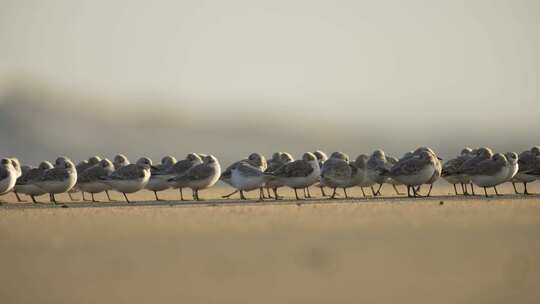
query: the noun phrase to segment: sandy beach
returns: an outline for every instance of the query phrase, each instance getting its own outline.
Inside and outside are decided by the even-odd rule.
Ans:
[[[68,208],[53,207],[49,204],[5,203],[0,207],[0,245],[2,249],[0,294],[4,303],[325,303],[377,302],[382,303],[505,303],[509,302],[538,303],[540,296],[537,287],[540,282],[540,196],[525,197],[512,195],[487,199],[448,196],[450,188],[438,184],[435,197],[415,200],[399,197],[372,199],[329,200],[315,199],[297,205],[295,201],[265,202],[226,200],[209,200],[231,190],[224,187],[202,192],[205,202],[152,202],[153,193],[136,193],[137,204],[67,202]],[[163,198],[176,198],[177,192],[169,191],[162,194]],[[393,190],[389,187],[382,190],[389,195]],[[3,197],[4,201],[11,199],[11,194]]]

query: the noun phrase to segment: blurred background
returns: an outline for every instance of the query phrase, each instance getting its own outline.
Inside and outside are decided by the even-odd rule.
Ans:
[[[193,0],[163,1],[1,0],[0,16],[0,155],[20,157],[24,163],[35,163],[62,154],[78,160],[97,154],[110,157],[121,151],[133,160],[144,154],[158,160],[166,153],[180,158],[190,151],[214,154],[226,164],[256,151],[264,153],[285,150],[295,155],[316,149],[345,151],[354,156],[381,148],[393,155],[399,155],[419,145],[431,145],[444,157],[456,154],[464,146],[487,145],[501,151],[521,151],[539,143],[540,84],[540,0],[419,1],[330,1],[286,0],[261,1],[245,0],[211,1]]]

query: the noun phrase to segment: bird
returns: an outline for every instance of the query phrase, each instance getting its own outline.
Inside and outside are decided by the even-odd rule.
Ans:
[[[397,187],[398,185],[402,185],[402,183],[400,183],[394,179],[390,178],[389,178],[385,181],[389,184],[391,184],[394,190],[397,195],[402,195],[402,193],[400,193]],[[396,157],[390,156],[386,156],[386,157],[389,167],[390,168],[399,161]]]
[[[467,147],[466,147],[461,150],[461,154],[457,157],[449,160],[444,163],[442,167],[441,176],[448,182],[453,185],[454,190],[456,195],[458,195],[456,184],[460,184],[464,195],[468,195],[467,188],[467,184],[471,183],[470,177],[464,174],[459,174],[457,173],[465,162],[473,157],[472,149]]]
[[[243,159],[234,163],[229,166],[221,173],[220,180],[234,187],[231,181],[232,174],[232,170],[242,163],[246,162],[251,165],[258,168],[262,171],[264,171],[268,168],[266,158],[262,154],[258,153],[251,153],[247,159]],[[240,191],[236,190],[231,193],[223,196],[223,198],[228,198],[233,195]],[[262,186],[260,191],[263,191]]]
[[[369,158],[366,154],[360,154],[355,160],[354,162],[350,162],[350,165],[354,167],[353,172],[350,183],[348,186],[348,188],[358,186],[362,190],[363,197],[367,197],[363,188],[365,187],[369,187],[373,184],[368,180],[366,176],[366,169]]]
[[[291,162],[295,159],[289,153],[283,152],[276,152],[268,162],[268,166],[264,173],[268,173],[266,174],[273,172],[277,170],[286,164]],[[274,199],[279,200],[282,198],[277,193],[278,188],[285,186],[284,184],[274,177],[270,176],[265,185],[267,189],[272,189],[274,195]]]
[[[323,163],[327,160],[328,160],[328,156],[322,151],[321,150],[317,150],[312,153],[316,156],[316,157],[321,167],[322,167]]]
[[[102,159],[101,157],[96,155],[91,157],[86,160],[81,161],[80,163],[76,165],[76,169],[78,174],[82,173],[83,172],[87,169],[99,164]]]
[[[317,150],[312,153],[316,156],[316,157],[319,163],[319,166],[322,171],[322,167],[325,161],[328,160],[328,156],[322,151],[321,150]],[[320,188],[321,194],[323,197],[327,196],[324,190],[324,187],[319,184],[317,185],[316,186]]]
[[[122,167],[130,164],[130,162],[126,156],[122,154],[118,154],[114,157],[113,162],[115,170],[117,170]]]
[[[486,160],[491,159],[493,155],[493,153],[491,149],[486,147],[480,147],[478,148],[473,150],[472,155],[472,157],[465,161],[458,170],[458,172],[462,172],[466,170],[468,170],[473,167],[480,162]],[[474,187],[474,183],[470,182],[471,188],[471,194],[475,196]]]
[[[84,160],[80,162],[76,165],[76,169],[78,176],[78,177],[86,170],[100,163],[102,157],[98,156],[93,156],[85,160]],[[71,199],[73,200],[73,197],[71,196],[71,192],[75,192],[80,189],[78,189],[78,180],[77,183],[75,187],[71,190],[68,193]],[[85,195],[85,191],[81,191],[83,200],[86,201]]]
[[[11,158],[9,158],[16,173],[17,178],[19,178],[22,174],[22,168],[20,163],[18,159],[13,157]],[[13,191],[15,195],[18,202],[23,202],[23,201],[18,194],[17,189],[14,188]]]
[[[174,177],[180,176],[186,173],[190,169],[195,166],[203,163],[202,159],[200,155],[196,153],[188,153],[184,159],[176,162],[173,166],[163,172],[153,172],[156,174],[163,175],[171,187],[179,189],[180,199],[184,202],[183,192],[183,188],[187,187],[186,183],[182,181],[175,181]]]
[[[413,157],[403,158],[389,170],[383,170],[381,174],[384,176],[392,178],[407,186],[407,193],[408,197],[414,196],[415,197],[420,196],[415,188],[417,186],[428,183],[432,179],[436,169],[436,158],[432,153],[425,151],[421,151]],[[412,191],[413,195],[411,195],[411,187]]]
[[[435,163],[435,170],[431,179],[426,182],[428,183],[425,183],[430,185],[428,192],[426,196],[429,197],[433,188],[433,184],[439,179],[442,173],[442,159],[435,153],[433,149],[423,146],[425,147],[420,147],[416,149],[413,153],[413,155],[417,155],[422,152],[426,152],[430,153],[434,157]],[[418,192],[420,188],[421,185],[419,185],[417,190],[416,191]]]
[[[384,183],[388,182],[388,177],[383,175],[382,173],[390,169],[392,165],[387,161],[385,153],[383,150],[375,150],[368,159],[366,169],[366,182],[371,183],[371,187],[373,196],[381,195],[381,189]],[[372,186],[376,184],[380,185],[377,191],[374,191]]]
[[[192,189],[193,193],[193,198],[198,201],[200,201],[199,192],[201,189],[205,189],[211,187],[219,180],[221,173],[221,168],[219,162],[216,157],[212,155],[208,155],[203,158],[203,163],[194,166],[190,168],[187,172],[183,174],[170,179],[169,178],[169,182],[182,184]]]
[[[129,164],[118,168],[114,172],[107,176],[100,177],[100,180],[107,185],[111,186],[115,190],[122,193],[128,204],[131,203],[127,196],[127,193],[133,193],[144,189],[150,178],[150,171],[151,161],[147,158],[143,157],[135,164]]]
[[[509,174],[510,166],[504,154],[496,153],[491,158],[480,161],[473,166],[469,166],[459,173],[464,173],[471,177],[472,183],[484,189],[485,196],[488,197],[487,188],[492,187],[494,188],[496,195],[500,195],[497,190],[496,186],[507,181]]]
[[[260,167],[254,166],[247,162],[241,162],[231,169],[231,174],[230,181],[231,185],[239,191],[241,200],[245,200],[246,198],[243,191],[250,191],[256,189],[261,189],[268,180],[270,176],[264,174]],[[264,201],[263,191],[259,191],[259,201]]]
[[[177,162],[175,158],[167,155],[161,159],[161,164],[156,165],[151,167],[151,174],[150,179],[145,188],[153,192],[155,196],[156,201],[160,201],[157,192],[165,190],[171,187],[165,176],[159,173],[162,173],[166,172]]]
[[[508,163],[508,175],[505,181],[506,182],[511,182],[516,175],[519,170],[518,157],[517,153],[513,152],[507,152],[503,154],[506,158]]]
[[[294,190],[296,199],[300,199],[297,192],[298,189],[303,189],[314,184],[319,180],[320,174],[320,169],[318,161],[314,154],[310,152],[303,153],[302,159],[293,161],[286,164],[273,172],[265,173],[276,178],[280,182]]]
[[[35,197],[46,194],[47,192],[33,183],[36,181],[42,176],[45,171],[53,168],[53,165],[49,161],[44,161],[36,168],[30,168],[25,172],[18,178],[16,182],[15,188],[17,192],[25,194],[31,197],[33,203],[37,203]]]
[[[50,201],[56,205],[57,203],[55,194],[65,193],[72,189],[75,185],[77,180],[77,172],[74,164],[69,158],[61,156],[56,159],[54,167],[44,171],[42,175],[36,180],[31,183],[33,184],[49,193],[50,197]]]
[[[28,165],[22,165],[20,168],[21,174],[17,179],[16,183],[12,191],[13,191],[15,195],[18,202],[25,202],[25,200],[24,200],[20,197],[17,185],[18,181],[22,178],[22,176],[27,174],[33,167],[32,167]],[[13,162],[12,160],[12,164],[13,166]]]
[[[515,192],[518,193],[515,184],[516,182],[523,183],[524,187],[523,194],[528,195],[530,194],[527,188],[527,184],[536,181],[537,179],[535,175],[530,174],[540,162],[540,146],[534,146],[529,150],[525,151],[519,154],[518,159],[518,172],[512,180],[512,182]]]
[[[18,172],[12,165],[12,160],[8,158],[2,158],[0,161],[0,195],[5,194],[13,190],[17,180],[17,176]]]
[[[346,189],[351,183],[353,176],[356,172],[356,167],[349,165],[349,157],[345,153],[339,152],[334,152],[327,161],[324,162],[320,175],[320,185],[323,186],[329,187],[333,189],[333,193],[329,198],[334,199],[336,195],[336,188],[342,188],[347,199],[348,197]]]
[[[534,165],[529,168],[528,168],[526,172],[528,175],[533,176],[537,179],[540,179],[540,158],[535,158],[535,160],[533,164]],[[535,153],[534,151],[533,153]]]
[[[92,202],[96,202],[94,195],[96,193],[105,192],[109,190],[113,190],[111,186],[103,182],[102,179],[107,177],[114,172],[114,165],[110,160],[106,159],[101,159],[99,163],[96,165],[83,171],[81,174],[78,174],[78,178],[77,180],[78,186],[82,192],[87,192],[91,194],[91,198]],[[107,195],[110,201],[110,197],[107,192]]]

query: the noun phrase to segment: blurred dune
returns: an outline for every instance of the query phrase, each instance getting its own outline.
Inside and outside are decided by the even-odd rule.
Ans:
[[[111,157],[116,153],[125,153],[133,160],[144,154],[158,160],[167,153],[181,158],[187,153],[193,151],[215,154],[226,164],[257,150],[268,155],[277,150],[289,151],[298,156],[305,151],[320,149],[328,151],[343,150],[354,156],[360,153],[367,153],[379,147],[394,155],[399,155],[419,145],[432,145],[444,158],[453,155],[464,145],[474,146],[487,145],[504,151],[525,149],[535,143],[535,121],[524,121],[529,127],[517,127],[501,128],[498,121],[488,125],[476,124],[456,124],[451,121],[441,121],[437,124],[427,116],[425,124],[415,124],[407,125],[402,122],[395,123],[384,115],[369,114],[370,108],[366,107],[365,111],[347,111],[347,117],[341,117],[326,109],[273,109],[269,105],[247,104],[242,108],[228,107],[213,108],[204,103],[190,102],[174,102],[163,100],[135,99],[129,102],[119,102],[96,96],[88,96],[30,82],[14,82],[5,88],[0,96],[0,119],[1,155],[16,155],[26,163],[37,163],[45,159],[52,159],[58,155],[67,155],[77,160],[96,154]],[[414,120],[423,117],[409,117]]]

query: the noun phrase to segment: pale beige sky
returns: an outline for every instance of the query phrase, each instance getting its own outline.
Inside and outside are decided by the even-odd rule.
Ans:
[[[5,88],[15,81],[34,81],[71,92],[111,98],[119,102],[164,100],[182,106],[198,107],[215,106],[217,110],[240,109],[257,112],[259,107],[279,113],[285,109],[308,109],[320,116],[338,116],[343,120],[380,119],[381,112],[389,123],[400,124],[405,116],[418,115],[430,122],[439,121],[491,124],[491,118],[506,119],[521,124],[535,118],[540,109],[540,0],[480,1],[389,0],[377,1],[253,1],[249,0],[211,1],[97,1],[63,0],[52,1],[2,0],[0,15],[0,84]]]
[[[110,115],[124,115],[118,106],[147,102],[149,107],[170,111],[166,116],[152,111],[153,117],[180,117],[183,130],[183,140],[202,139],[211,134],[212,126],[219,126],[216,137],[224,142],[185,145],[186,153],[193,149],[228,152],[231,159],[255,149],[270,153],[277,144],[297,152],[315,148],[344,149],[352,153],[388,146],[396,154],[420,144],[430,144],[448,153],[459,151],[461,145],[487,144],[506,149],[522,149],[536,143],[540,105],[540,0],[498,0],[318,1],[296,0],[160,1],[0,0],[0,102],[7,101],[1,116],[7,119],[2,126],[9,128],[27,120],[25,112],[39,102],[58,100],[76,104],[95,99],[118,103]],[[75,156],[85,155],[92,147],[84,146],[85,138],[100,138],[100,134],[89,134],[74,148],[65,140],[87,131],[88,125],[61,125],[53,140],[48,139],[48,131],[36,123],[35,130],[21,129],[14,135],[13,143],[5,153],[21,154],[38,138],[51,145],[51,153],[71,152]],[[102,150],[136,151],[139,138],[134,134],[121,146],[110,146],[114,140],[103,143]],[[39,90],[21,98],[36,83],[57,93],[40,98]],[[96,107],[93,119],[99,122],[109,106]],[[28,105],[17,107],[17,100],[28,100]],[[273,135],[273,142],[261,137],[261,133]],[[201,125],[210,125],[210,129],[201,131]],[[153,130],[160,131],[160,125],[152,124]],[[156,155],[167,152],[156,148]]]

